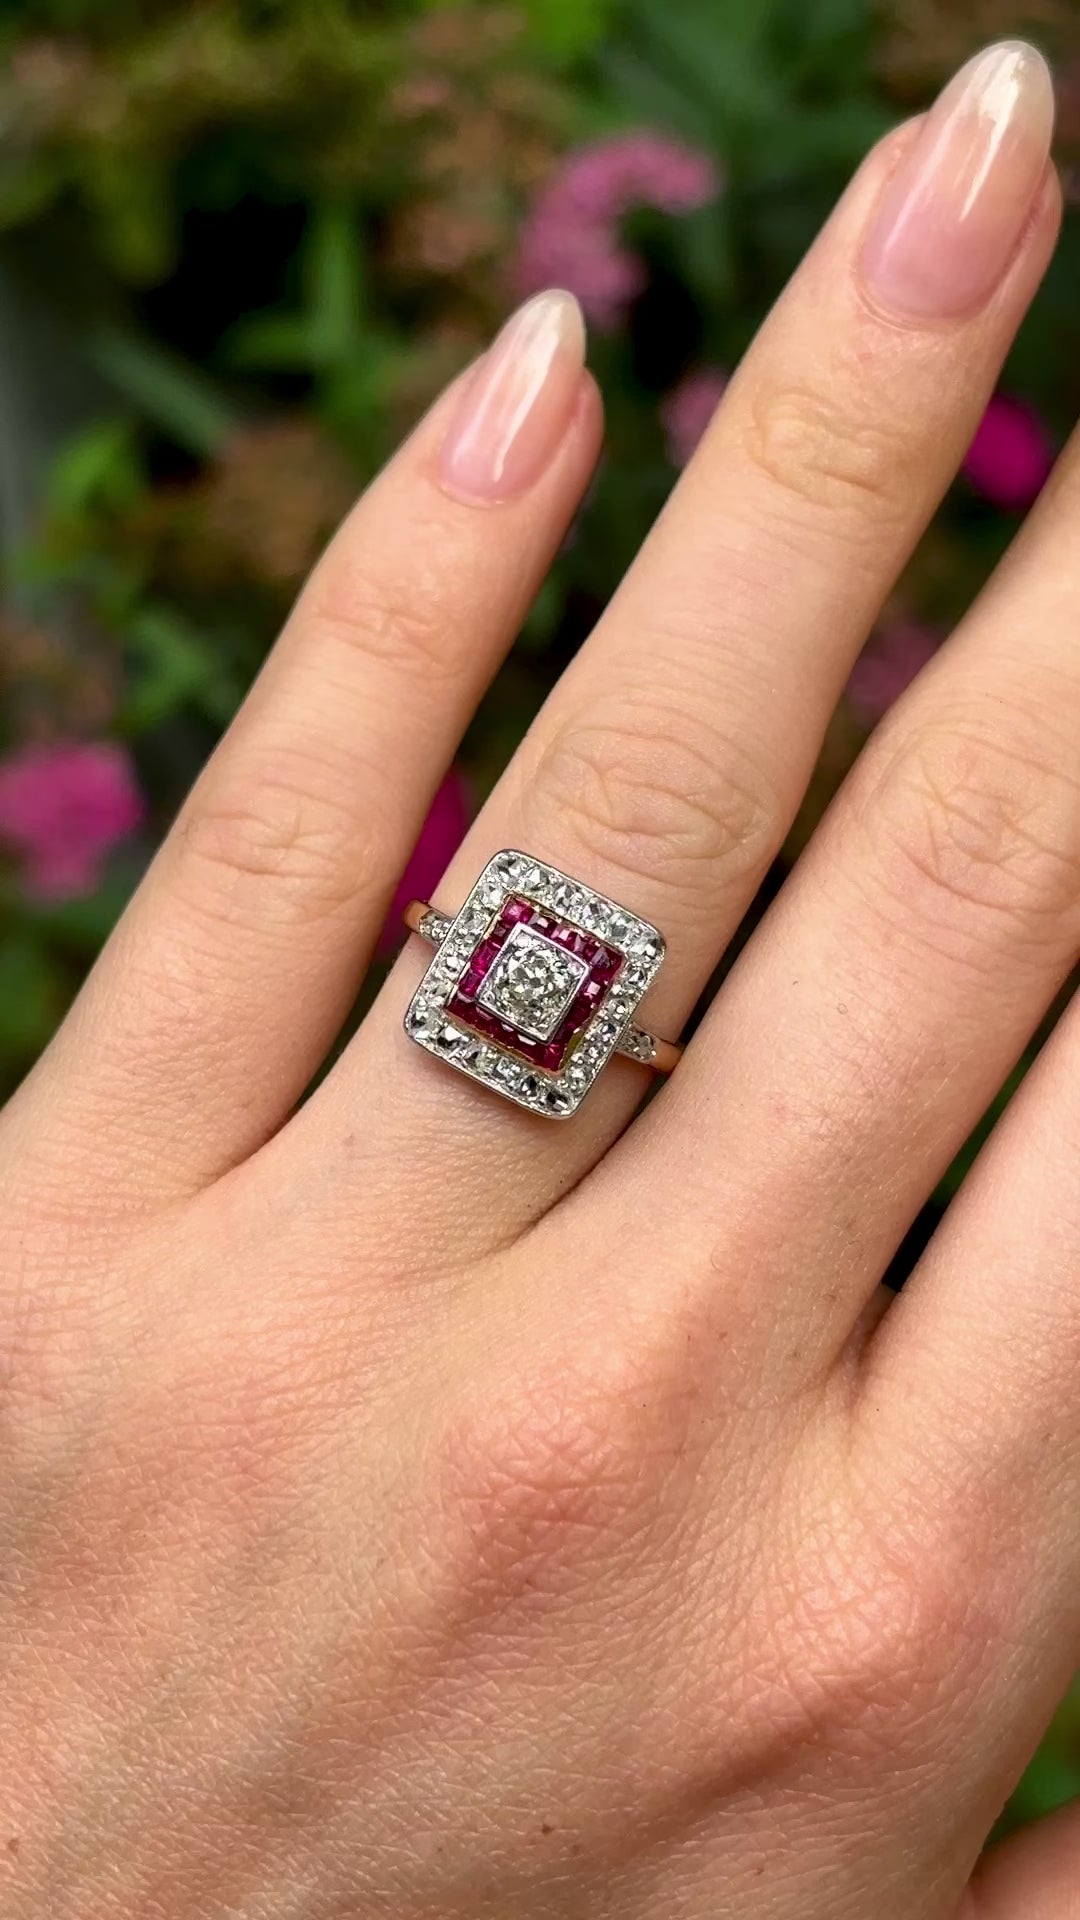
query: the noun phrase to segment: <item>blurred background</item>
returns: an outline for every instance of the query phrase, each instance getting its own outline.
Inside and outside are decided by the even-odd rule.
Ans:
[[[576,0],[443,4],[438,0],[5,0],[0,17],[0,1099],[16,1084],[54,1030],[194,776],[242,697],[302,579],[344,509],[440,387],[481,349],[514,300],[548,283],[573,288],[584,305],[608,410],[607,454],[589,503],[437,801],[405,887],[426,892],[551,684],[590,628],[698,440],[732,368],[868,145],[893,122],[926,104],[946,75],[984,40],[1024,32],[1055,58],[1060,98],[1059,156],[1071,202],[1062,249],[951,495],[869,642],[833,724],[811,794],[757,911],[766,902],[877,720],[947,633],[1005,547],[1080,408],[1080,9],[1062,0]],[[1080,1700],[1065,1709],[1006,1818],[1023,1819],[1080,1792]],[[925,1212],[896,1265],[900,1279],[963,1175],[976,1141]]]

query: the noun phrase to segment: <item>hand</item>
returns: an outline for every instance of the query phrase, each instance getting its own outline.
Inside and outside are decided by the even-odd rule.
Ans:
[[[1080,1654],[1080,1028],[1067,1015],[899,1301],[886,1308],[879,1275],[1066,976],[1080,939],[1079,451],[1072,450],[996,581],[878,734],[661,1095],[629,1128],[645,1075],[615,1060],[576,1119],[552,1125],[476,1087],[409,1044],[400,1022],[426,958],[412,940],[369,1016],[317,1092],[294,1109],[345,1016],[433,790],[563,534],[597,454],[601,416],[570,299],[534,302],[423,424],[341,530],[56,1042],[0,1125],[0,1349],[3,1355],[0,1883],[9,1920],[718,1920],[1067,1920],[1079,1912],[1080,1825],[1067,1817],[968,1875]],[[654,1028],[677,1031],[758,888],[806,787],[830,712],[877,609],[961,458],[1057,233],[1048,76],[1034,54],[1011,46],[978,59],[933,113],[874,152],[743,365],[698,456],[624,586],[512,761],[439,894],[452,907],[497,847],[524,845],[660,924],[670,952],[647,1009]]]

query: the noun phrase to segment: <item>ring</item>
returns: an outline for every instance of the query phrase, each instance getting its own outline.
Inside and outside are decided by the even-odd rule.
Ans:
[[[636,1026],[633,1017],[665,958],[665,943],[658,930],[635,914],[556,869],[515,850],[503,850],[491,859],[455,917],[414,901],[403,915],[407,926],[437,948],[406,1013],[405,1030],[422,1048],[534,1113],[562,1119],[574,1114],[614,1052],[665,1074],[677,1064],[683,1049]]]

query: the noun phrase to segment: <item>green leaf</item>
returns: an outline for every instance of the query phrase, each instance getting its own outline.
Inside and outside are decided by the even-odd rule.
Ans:
[[[0,157],[0,228],[10,228],[30,223],[43,214],[62,191],[65,181],[64,167],[57,157],[36,152],[31,158]]]
[[[302,256],[302,282],[314,337],[330,365],[350,356],[361,336],[365,302],[363,262],[358,223],[351,209],[339,203],[316,206],[309,224]]]
[[[140,414],[189,452],[203,458],[215,454],[240,425],[237,413],[213,382],[151,339],[115,329],[102,329],[90,336],[86,350],[91,363]]]
[[[47,1043],[64,1009],[65,995],[62,978],[45,947],[28,932],[10,931],[0,943],[0,1056],[18,1061],[29,1060]]]
[[[225,353],[228,360],[240,369],[273,372],[284,371],[310,373],[315,367],[318,352],[305,316],[263,312],[244,318],[231,328],[225,344]]]
[[[134,164],[132,154],[123,146],[111,147],[99,142],[84,146],[80,172],[82,186],[95,209],[107,253],[121,276],[143,284],[160,283],[174,263],[177,246],[177,224],[170,183],[162,168],[143,155],[140,164]]]
[[[106,420],[93,423],[73,437],[55,460],[47,484],[47,505],[52,512],[64,515],[82,514],[95,509],[125,510],[143,491],[144,477],[131,423],[125,420]]]
[[[158,727],[185,706],[194,706],[218,724],[226,725],[239,701],[240,691],[231,673],[223,669],[219,653],[193,625],[169,607],[151,604],[137,609],[126,636],[133,663],[131,688],[118,720],[123,731],[136,736]]]
[[[619,0],[526,0],[524,11],[532,44],[557,63],[572,62],[598,46],[604,35],[614,24]]]
[[[269,311],[241,319],[230,331],[225,346],[226,355],[235,365],[266,372],[286,371],[331,377],[364,364],[371,356],[372,338],[365,320],[365,282],[362,245],[357,218],[351,208],[339,203],[319,203],[311,212],[300,256],[301,306],[293,311]]]

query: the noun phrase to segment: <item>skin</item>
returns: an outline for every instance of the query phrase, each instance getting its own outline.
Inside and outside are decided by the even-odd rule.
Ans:
[[[433,791],[582,495],[600,443],[599,396],[582,374],[552,459],[517,496],[486,505],[447,492],[438,464],[464,388],[447,395],[364,498],[321,562],[238,721],[210,763],[57,1042],[0,1119],[0,1881],[7,1920],[680,1920],[1076,1920],[1080,1821],[1068,1813],[975,1866],[988,1832],[1080,1659],[1080,1175],[1080,1027],[1067,1015],[897,1304],[878,1285],[889,1255],[1069,971],[1079,942],[1080,449],[1072,446],[1009,559],[956,636],[885,722],[667,1087],[638,1119],[642,1074],[616,1062],[572,1123],[532,1121],[409,1047],[400,1020],[425,958],[412,941],[359,1034],[311,1099],[296,1105],[348,1008]],[[877,609],[959,462],[1054,244],[1060,200],[1050,173],[989,297],[941,321],[882,313],[855,271],[863,232],[913,133],[873,153],[735,379],[702,449],[612,607],[534,726],[439,892],[452,904],[496,847],[525,844],[659,922],[672,954],[648,1006],[653,1026],[676,1029],[738,924],[802,796],[832,706]]]

